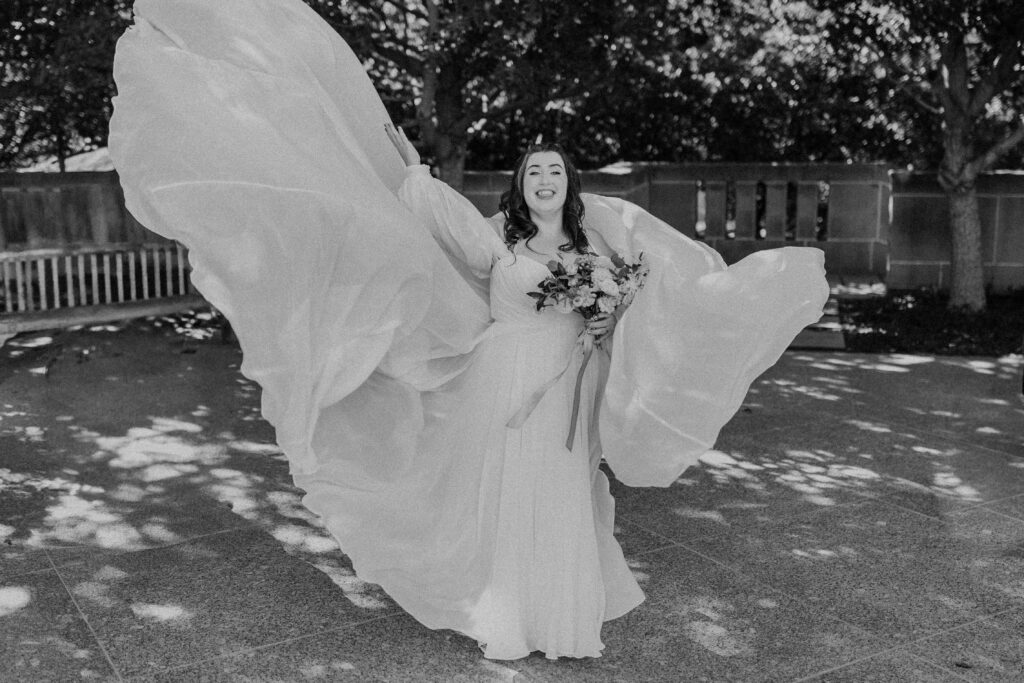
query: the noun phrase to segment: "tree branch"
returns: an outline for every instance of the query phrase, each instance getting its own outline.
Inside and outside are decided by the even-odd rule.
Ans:
[[[940,67],[939,73],[937,73],[931,82],[931,89],[940,102],[940,107],[944,116],[950,116],[954,111],[956,106],[948,88],[943,74]]]
[[[897,88],[909,96],[921,107],[928,112],[937,115],[941,116],[943,112],[942,107],[927,102],[922,95],[923,92],[934,95],[933,89],[925,87],[921,82],[915,80],[909,83],[907,82],[897,82]]]
[[[1024,141],[1024,118],[1018,127],[1000,141],[992,145],[988,150],[968,164],[966,171],[975,175],[986,172],[992,169],[999,158]]]
[[[970,102],[970,92],[966,48],[964,44],[964,37],[958,33],[951,33],[946,44],[941,49],[941,65],[943,69],[939,75],[949,99],[950,104],[956,108],[960,114],[967,115]]]
[[[935,115],[942,115],[942,109],[940,105],[933,104],[927,101],[924,96],[929,95],[938,98],[938,92],[934,83],[928,84],[920,79],[917,71],[905,65],[900,61],[893,58],[889,52],[880,48],[876,45],[874,51],[874,55],[884,68],[903,77],[896,82],[897,89],[905,93],[926,111]]]
[[[438,77],[436,57],[428,53],[422,62],[422,89],[420,101],[416,108],[416,114],[420,127],[421,138],[428,148],[436,152],[436,147],[438,136],[437,126],[433,117],[437,97]],[[432,0],[426,0],[425,4],[427,12],[427,43],[432,40],[439,28],[439,13],[436,3]]]
[[[421,59],[401,48],[378,43],[374,45],[373,52],[380,56],[389,60],[397,66],[408,73],[418,75],[422,72],[426,72],[425,62]]]

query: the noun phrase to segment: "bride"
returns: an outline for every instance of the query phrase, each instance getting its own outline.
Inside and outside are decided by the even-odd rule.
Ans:
[[[636,607],[644,598],[613,535],[614,505],[600,459],[627,485],[668,485],[712,445],[720,428],[737,410],[751,382],[777,359],[796,332],[819,317],[827,294],[820,251],[797,247],[761,252],[731,266],[630,202],[580,193],[578,174],[567,157],[554,146],[528,150],[518,163],[499,218],[488,221],[462,196],[432,178],[400,130],[379,125],[388,118],[361,65],[343,41],[298,0],[137,0],[134,24],[119,41],[115,61],[116,97],[109,142],[130,212],[144,225],[189,247],[193,285],[230,319],[244,352],[243,372],[261,384],[264,416],[272,424],[308,507],[320,515],[362,578],[379,584],[406,610],[429,628],[451,628],[477,640],[489,658],[514,659],[539,650],[549,657],[601,655],[600,625]],[[529,294],[546,275],[551,258],[569,262],[586,252],[646,259],[648,282],[625,311],[586,323],[577,315],[537,309]],[[601,340],[611,353],[595,355],[584,375],[576,440],[565,447],[582,334]],[[511,419],[536,399],[536,405],[520,423]]]

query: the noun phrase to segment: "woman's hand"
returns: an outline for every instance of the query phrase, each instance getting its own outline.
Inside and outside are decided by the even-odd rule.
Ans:
[[[390,122],[385,123],[385,130],[389,139],[395,147],[406,166],[415,166],[421,163],[419,153],[407,138],[402,128],[393,126]]]
[[[613,332],[617,322],[617,317],[613,314],[601,314],[586,321],[586,332],[594,337],[594,343],[600,343],[609,337]]]

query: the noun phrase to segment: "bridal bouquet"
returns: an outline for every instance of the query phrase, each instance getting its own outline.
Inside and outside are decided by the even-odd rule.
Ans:
[[[551,274],[538,284],[539,291],[527,293],[535,299],[537,311],[549,306],[563,313],[579,313],[586,321],[604,314],[611,314],[620,306],[628,306],[636,294],[643,286],[648,271],[643,262],[641,253],[635,262],[627,261],[617,254],[608,257],[591,254],[585,254],[568,263],[553,260],[548,263]],[[593,351],[594,338],[586,333],[582,339],[584,357],[577,376],[566,448],[571,450],[573,445],[579,409],[581,387],[584,373]],[[514,421],[519,424],[529,413],[528,409],[522,417]],[[543,387],[541,394],[549,387]]]
[[[528,294],[536,300],[537,311],[549,306],[566,313],[578,312],[586,321],[602,314],[611,314],[620,306],[629,305],[638,290],[643,286],[647,271],[641,256],[634,262],[628,262],[617,254],[608,257],[591,254],[585,254],[568,263],[552,260],[547,264],[552,274],[538,284],[539,290]]]

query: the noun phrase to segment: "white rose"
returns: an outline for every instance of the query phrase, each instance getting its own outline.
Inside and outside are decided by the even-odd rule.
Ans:
[[[572,303],[574,307],[580,308],[592,305],[596,299],[595,293],[586,289],[581,289],[572,297]]]
[[[604,293],[610,296],[617,296],[620,292],[618,285],[611,278],[606,280],[602,280],[597,283],[599,289]]]

